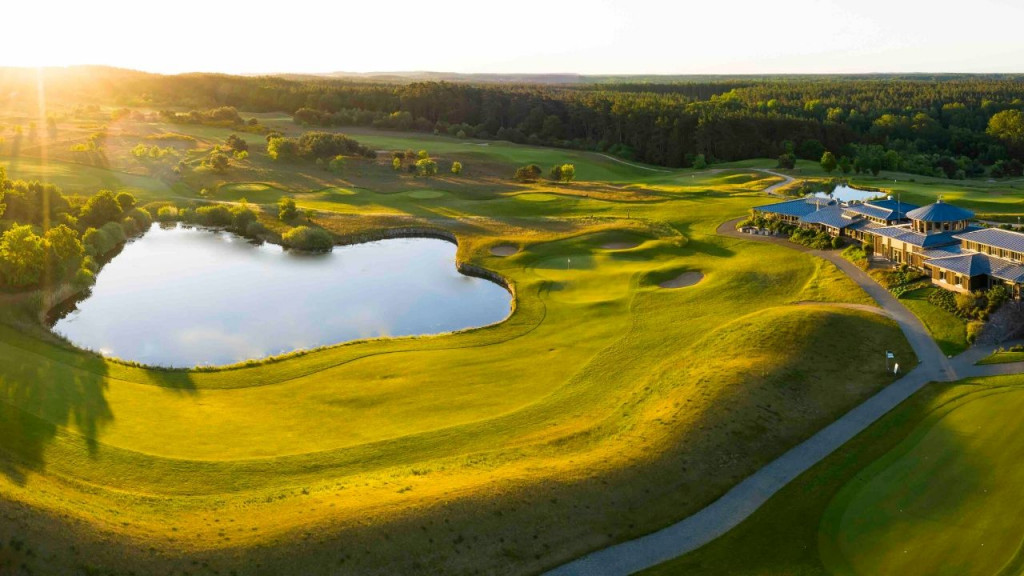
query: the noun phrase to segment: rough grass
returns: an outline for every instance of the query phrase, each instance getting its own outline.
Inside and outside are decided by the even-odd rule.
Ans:
[[[644,174],[631,184],[516,185],[498,177],[529,158],[566,161],[566,151],[489,146],[465,164],[468,176],[424,181],[369,162],[340,177],[299,164],[276,164],[257,153],[222,175],[205,173],[185,178],[190,191],[209,186],[214,201],[274,202],[278,190],[294,193],[300,204],[317,209],[314,222],[352,241],[388,228],[446,230],[458,235],[458,259],[496,271],[515,283],[517,311],[502,325],[452,335],[357,342],[263,365],[210,372],[156,371],[105,361],[55,343],[40,327],[0,327],[0,473],[0,542],[17,535],[33,553],[18,560],[55,570],[192,571],[204,562],[218,571],[301,573],[332,567],[367,573],[535,572],[592,549],[645,533],[686,516],[889,381],[862,360],[882,348],[913,355],[894,323],[877,315],[821,305],[790,306],[802,301],[868,303],[867,296],[830,263],[786,248],[713,235],[717,225],[764,201],[756,192],[761,176],[737,177],[742,170],[700,175]],[[383,134],[363,140],[464,156],[472,142]],[[580,177],[625,178],[638,169],[587,156],[576,163]],[[685,290],[664,290],[650,279],[700,269],[705,280]],[[173,127],[206,143],[220,129]],[[489,250],[502,243],[523,248],[511,257],[495,257]]]
[[[1017,519],[1022,510],[1018,493],[1022,472],[1018,462],[1024,453],[1019,413],[1024,405],[1024,376],[1010,376],[968,380],[951,384],[931,384],[828,458],[791,483],[735,529],[702,549],[645,572],[649,574],[736,574],[957,573],[990,574],[1017,573],[1022,568],[1019,547],[1024,534]]]

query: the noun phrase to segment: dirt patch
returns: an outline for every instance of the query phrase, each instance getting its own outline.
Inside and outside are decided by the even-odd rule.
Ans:
[[[492,247],[490,251],[492,255],[504,257],[513,255],[519,252],[519,248],[517,246],[508,244],[502,244]]]
[[[624,250],[633,248],[638,246],[641,244],[638,242],[621,241],[617,242],[611,242],[601,245],[601,248],[608,250]]]
[[[687,271],[672,279],[659,283],[659,286],[663,288],[680,288],[692,286],[704,279],[704,273],[697,271]]]

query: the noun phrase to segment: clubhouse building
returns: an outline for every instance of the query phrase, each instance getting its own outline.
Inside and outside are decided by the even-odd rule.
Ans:
[[[846,237],[871,245],[875,254],[897,264],[905,264],[923,271],[930,276],[934,284],[949,290],[964,292],[987,289],[997,285],[1007,285],[1014,298],[1020,298],[1024,279],[1024,233],[973,225],[974,212],[941,201],[922,207],[901,202],[890,198],[859,203],[841,203],[828,198],[809,197],[753,208],[753,214],[825,232],[831,236]]]

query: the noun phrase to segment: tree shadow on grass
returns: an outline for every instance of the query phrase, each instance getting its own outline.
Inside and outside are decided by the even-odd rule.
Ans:
[[[27,472],[41,470],[45,467],[46,446],[55,440],[61,428],[69,428],[81,435],[90,456],[95,456],[99,448],[98,438],[103,429],[114,417],[105,396],[106,385],[105,372],[85,371],[30,354],[6,354],[0,374],[0,451],[11,455],[0,463],[0,472],[21,485],[25,482]]]

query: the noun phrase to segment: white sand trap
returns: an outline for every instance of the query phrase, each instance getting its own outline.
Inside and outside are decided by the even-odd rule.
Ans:
[[[515,245],[503,244],[492,247],[490,251],[492,255],[505,257],[513,255],[519,252],[519,248]]]
[[[619,242],[611,242],[603,244],[601,248],[608,250],[621,250],[630,249],[638,246],[641,244],[638,242],[631,242],[621,241]]]
[[[677,288],[688,287],[696,284],[701,281],[704,277],[703,273],[698,271],[687,271],[672,279],[659,283],[659,286],[663,288]]]

